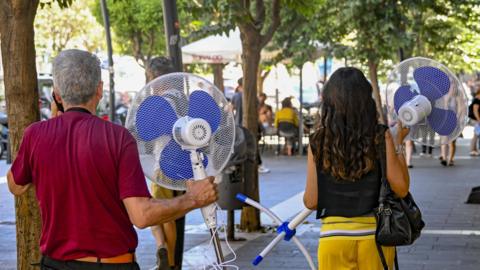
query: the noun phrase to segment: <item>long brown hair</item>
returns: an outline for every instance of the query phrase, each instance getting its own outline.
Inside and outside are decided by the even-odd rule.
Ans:
[[[375,146],[377,135],[377,122],[378,117],[374,100],[372,94],[372,87],[361,71],[355,68],[348,67],[336,70],[325,85],[322,94],[322,102],[320,114],[319,128],[312,137],[315,160],[319,168],[325,173],[330,174],[338,180],[356,181],[374,168],[376,159]]]

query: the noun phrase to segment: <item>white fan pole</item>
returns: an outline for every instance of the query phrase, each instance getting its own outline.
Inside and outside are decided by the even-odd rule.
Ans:
[[[213,238],[213,244],[215,251],[217,262],[220,266],[223,263],[224,259],[220,241],[218,235],[216,228],[217,227],[216,204],[211,204],[204,207],[201,210],[204,220]],[[201,180],[207,178],[206,172],[202,162],[203,160],[203,154],[194,150],[190,150],[190,155],[192,166],[194,180]]]

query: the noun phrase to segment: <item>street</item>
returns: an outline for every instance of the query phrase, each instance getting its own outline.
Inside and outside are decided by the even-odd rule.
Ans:
[[[442,167],[437,158],[439,150],[435,149],[436,158],[421,158],[416,154],[413,163],[415,167],[410,170],[411,178],[411,192],[422,210],[426,224],[423,234],[414,245],[398,248],[400,269],[420,269],[469,270],[478,269],[480,262],[480,205],[464,204],[472,187],[480,185],[480,159],[468,156],[467,139],[459,139],[458,144],[458,152],[455,167]],[[281,157],[265,154],[264,163],[273,171],[268,174],[262,174],[260,180],[261,201],[265,206],[270,207],[283,218],[290,218],[302,209],[301,193],[304,187],[306,157]],[[267,228],[265,233],[236,233],[236,237],[245,237],[247,241],[230,243],[235,251],[237,258],[232,264],[237,266],[241,269],[309,269],[303,256],[293,243],[282,241],[257,268],[252,266],[251,262],[276,234],[268,226],[272,222],[267,218],[262,216],[262,224]],[[213,252],[209,245],[210,236],[204,226],[200,212],[195,211],[187,215],[187,226],[184,259],[184,269],[202,269],[213,260]],[[0,178],[0,269],[15,269],[16,256],[14,210],[13,196],[9,194],[5,179]],[[138,230],[140,244],[137,250],[137,257],[142,269],[151,269],[155,262],[155,244],[149,230]],[[313,213],[304,225],[300,226],[297,234],[315,260],[320,224]],[[4,176],[8,167],[3,160],[0,164],[0,171]],[[221,223],[225,223],[226,215],[223,211],[219,213]],[[238,225],[241,211],[236,211],[236,222]],[[227,259],[233,257],[224,245]],[[378,254],[372,254],[372,258]]]

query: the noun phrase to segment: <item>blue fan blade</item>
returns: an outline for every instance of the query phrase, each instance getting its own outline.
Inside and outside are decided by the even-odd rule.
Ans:
[[[407,86],[403,85],[405,86],[400,86],[395,93],[394,98],[394,107],[397,114],[398,114],[398,111],[402,105],[406,102],[410,100],[417,95],[417,93],[410,90],[410,86]]]
[[[457,126],[457,117],[454,112],[450,110],[446,110],[438,108],[433,108],[431,114],[427,118],[429,124],[431,128],[441,136],[447,136],[451,134],[455,130]]]
[[[190,96],[189,103],[188,116],[195,118],[201,118],[207,121],[211,128],[212,132],[215,132],[219,126],[221,121],[221,111],[214,99],[206,92],[198,90],[192,92]]]
[[[193,178],[193,173],[190,155],[189,151],[182,150],[180,145],[173,140],[171,140],[163,150],[160,157],[160,168],[163,174],[173,180],[189,180]],[[208,160],[206,156],[204,156],[203,164],[206,169],[208,164]]]
[[[414,74],[413,73],[414,78],[418,85],[420,93],[428,98],[432,102],[448,93],[450,86],[450,81],[448,75],[439,69],[434,67],[426,66],[415,69]]]
[[[136,114],[136,123],[135,123],[139,137],[145,141],[150,141],[167,134],[171,134],[173,126],[177,119],[177,116],[170,104],[166,99],[160,96],[149,96],[140,105]]]

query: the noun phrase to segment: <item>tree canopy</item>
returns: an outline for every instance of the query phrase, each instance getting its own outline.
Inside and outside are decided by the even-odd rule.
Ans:
[[[37,12],[35,20],[35,45],[37,52],[41,55],[47,54],[53,57],[59,53],[62,49],[76,47],[83,48],[89,51],[98,51],[104,47],[104,29],[96,22],[87,5],[93,1],[76,1],[68,8],[62,8],[61,3],[53,3],[41,6]]]
[[[110,23],[114,33],[115,37],[114,39],[120,53],[130,54],[134,56],[142,67],[153,57],[157,55],[161,55],[165,53],[165,40],[163,24],[162,1],[141,0],[123,1],[107,0],[107,4],[110,17]],[[103,18],[99,1],[95,1],[91,8],[94,15],[99,23],[103,24]]]
[[[413,0],[390,0],[386,1],[376,0],[355,0],[335,1],[327,0],[320,6],[321,22],[318,29],[320,39],[329,44],[332,51],[337,57],[345,57],[360,64],[366,64],[369,59],[377,61],[380,69],[387,59],[397,63],[399,59],[399,48],[403,49],[405,57],[422,56],[434,58],[439,61],[447,63],[449,67],[457,71],[470,71],[480,68],[479,64],[471,60],[479,57],[479,52],[475,48],[480,32],[478,22],[480,11],[478,1],[470,0],[417,1]]]

